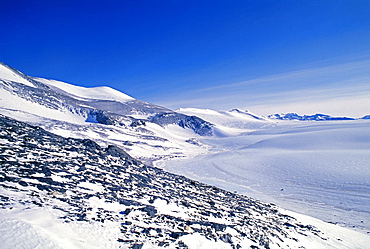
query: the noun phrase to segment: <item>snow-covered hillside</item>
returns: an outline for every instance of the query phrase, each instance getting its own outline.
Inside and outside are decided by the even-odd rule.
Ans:
[[[124,148],[137,158],[147,162],[164,158],[181,157],[187,157],[195,152],[202,153],[206,152],[206,147],[196,141],[199,137],[213,135],[212,125],[199,118],[174,112],[166,108],[138,100],[118,91],[108,87],[85,88],[58,81],[29,77],[3,64],[0,64],[0,113],[37,125],[57,134],[78,138],[92,138],[102,145],[115,144]]]
[[[303,223],[293,218],[291,213],[279,210],[273,204],[267,204],[169,173],[154,167],[143,165],[115,146],[103,148],[91,140],[67,139],[45,131],[41,128],[28,125],[0,115],[0,195],[1,199],[0,218],[1,229],[0,234],[1,248],[133,248],[138,249],[153,248],[359,248],[370,243],[370,238],[364,235],[302,216]]]
[[[0,182],[1,213],[2,239],[9,248],[14,248],[15,243],[25,243],[24,248],[33,248],[41,244],[43,248],[150,248],[155,247],[182,248],[241,248],[287,248],[369,248],[370,240],[370,185],[369,181],[370,155],[370,121],[365,117],[361,120],[336,120],[327,115],[283,115],[266,118],[243,110],[219,111],[205,109],[183,108],[176,111],[135,99],[109,87],[84,88],[63,82],[27,76],[8,66],[0,63],[0,114],[22,121],[26,124],[1,116],[2,124],[0,143],[2,170]],[[283,208],[297,212],[284,211],[271,204],[265,204],[233,193],[234,191],[268,202],[276,203]],[[152,165],[201,181],[198,182],[162,171]],[[203,182],[232,191],[226,191],[199,183]],[[337,225],[329,224],[304,215],[312,216]],[[20,240],[11,240],[18,235]],[[58,235],[59,230],[67,231]],[[47,133],[38,126],[52,133]],[[124,188],[125,195],[120,192]]]

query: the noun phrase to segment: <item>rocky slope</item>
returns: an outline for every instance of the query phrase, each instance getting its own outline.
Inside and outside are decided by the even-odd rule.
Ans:
[[[309,224],[302,224],[295,219],[278,211],[276,206],[264,203],[176,175],[168,173],[160,169],[145,165],[129,156],[127,153],[115,146],[102,147],[90,140],[63,138],[39,128],[0,115],[0,157],[1,171],[0,185],[1,211],[5,220],[4,212],[12,212],[33,209],[39,209],[58,214],[58,220],[70,224],[85,224],[91,226],[98,224],[103,227],[114,224],[121,231],[108,241],[112,247],[134,248],[157,247],[188,248],[189,238],[200,238],[234,248],[308,248],[302,240],[320,241],[324,242],[331,239]]]

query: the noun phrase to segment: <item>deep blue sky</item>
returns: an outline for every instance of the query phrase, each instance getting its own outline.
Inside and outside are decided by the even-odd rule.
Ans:
[[[56,0],[40,1],[0,0],[0,60],[28,75],[56,79],[82,86],[92,86],[107,85],[122,91],[138,99],[165,105],[172,108],[183,107],[201,107],[223,109],[281,103],[292,91],[323,90],[335,89],[337,85],[347,88],[355,85],[363,88],[366,80],[370,86],[369,54],[370,50],[370,1],[363,0],[273,1],[256,0],[232,1],[182,1],[178,0],[126,1],[80,1]],[[286,79],[297,71],[301,78]],[[321,77],[317,70],[321,71],[327,69]],[[266,81],[267,76],[275,79]]]

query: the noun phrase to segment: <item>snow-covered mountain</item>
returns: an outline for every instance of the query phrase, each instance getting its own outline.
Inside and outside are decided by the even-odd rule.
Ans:
[[[281,211],[273,204],[264,204],[258,201],[176,175],[168,173],[160,169],[145,165],[131,157],[121,149],[115,146],[101,147],[91,140],[64,138],[41,129],[0,115],[0,193],[1,201],[0,216],[2,248],[200,248],[361,248],[362,243],[370,243],[367,238],[331,225],[324,232],[311,224],[303,223]]]
[[[236,191],[262,199],[266,202],[276,201],[286,208],[343,226],[355,227],[366,232],[370,226],[367,208],[370,204],[368,191],[369,133],[367,115],[361,120],[337,122],[305,122],[309,120],[334,120],[324,115],[302,116],[302,122],[295,122],[294,118],[279,122],[274,117],[266,118],[243,110],[217,111],[206,109],[184,108],[175,111],[139,100],[108,87],[85,88],[58,81],[27,76],[8,66],[0,63],[0,115],[0,150],[0,197],[1,201],[0,220],[3,229],[0,233],[4,248],[33,248],[39,246],[43,248],[152,248],[160,247],[175,248],[366,248],[370,243],[370,236],[284,210],[272,204],[267,204],[233,193]],[[208,183],[212,186],[169,173],[153,166],[159,166],[169,171]],[[229,192],[211,186],[226,188]],[[308,209],[305,202],[312,204]]]
[[[213,125],[197,117],[181,114],[160,106],[138,100],[118,91],[108,87],[101,87],[85,88],[58,81],[26,76],[20,72],[4,64],[0,64],[0,113],[40,126],[52,132],[62,135],[80,138],[91,138],[103,145],[114,144],[123,147],[136,157],[148,162],[159,158],[184,156],[196,150],[202,152],[201,144],[187,141],[195,141],[200,137],[213,135]]]
[[[104,124],[123,125],[137,124],[138,120],[143,119],[147,121],[160,123],[164,125],[181,123],[182,128],[189,128],[201,135],[212,135],[212,127],[207,123],[199,119],[191,119],[183,115],[177,115],[177,113],[163,107],[135,99],[127,95],[109,87],[95,87],[91,88],[81,87],[58,81],[29,77],[1,63],[0,66],[1,94],[3,97],[1,102],[2,108],[14,107],[18,110],[38,114],[45,118],[50,118],[49,113],[44,111],[50,108],[49,112],[58,112],[58,120],[68,121],[73,122],[79,120]],[[22,100],[23,103],[16,103],[16,100]],[[28,101],[27,106],[21,105]]]
[[[271,119],[284,120],[290,120],[309,121],[331,121],[338,120],[336,121],[343,120],[355,120],[354,118],[346,117],[333,117],[329,115],[323,114],[319,114],[319,113],[312,115],[299,115],[296,113],[288,113],[284,114],[272,114],[267,117]]]

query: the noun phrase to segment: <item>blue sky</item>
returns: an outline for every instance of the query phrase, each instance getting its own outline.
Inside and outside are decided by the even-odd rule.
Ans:
[[[40,1],[0,0],[0,60],[28,75],[55,79],[83,86],[94,86],[107,85],[124,92],[138,99],[173,108],[184,107],[195,107],[225,110],[233,108],[242,108],[265,114],[269,112],[325,112],[338,115],[369,115],[370,97],[370,0],[272,1],[181,1],[177,0],[133,1],[67,1],[58,0]]]

